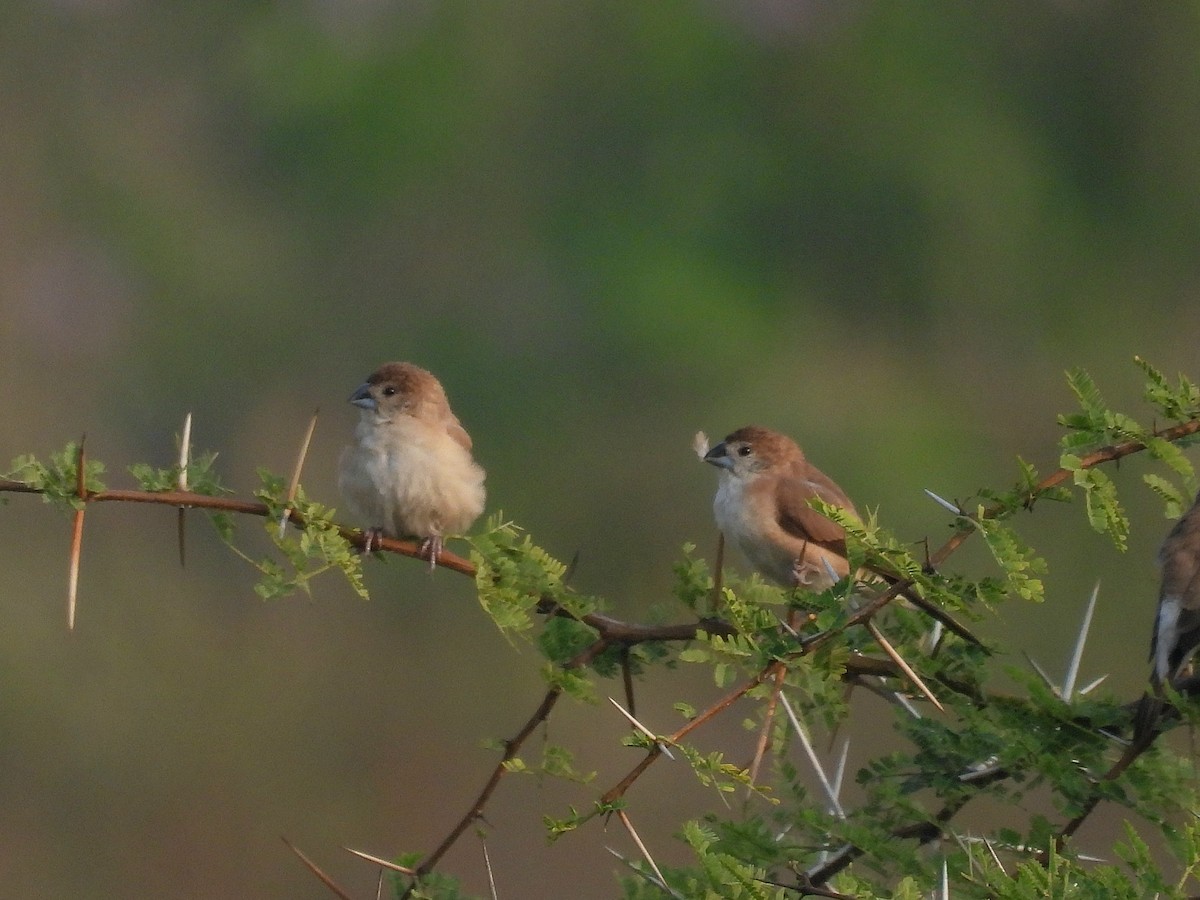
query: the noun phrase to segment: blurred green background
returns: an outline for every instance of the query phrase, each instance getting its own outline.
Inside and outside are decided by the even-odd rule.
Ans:
[[[163,4],[123,0],[6,2],[0,12],[0,460],[59,448],[85,431],[113,486],[128,486],[127,462],[169,465],[184,413],[193,412],[197,447],[219,450],[222,477],[244,494],[256,486],[255,466],[287,471],[313,408],[322,410],[304,485],[312,496],[336,505],[335,460],[355,421],[345,397],[382,360],[411,359],[439,373],[489,472],[489,501],[563,558],[581,554],[576,583],[638,620],[670,597],[671,563],[687,540],[711,555],[713,472],[695,461],[690,437],[757,422],[791,433],[858,500],[907,540],[944,537],[947,518],[920,491],[954,497],[1014,481],[1016,453],[1047,469],[1056,460],[1054,415],[1072,406],[1062,370],[1085,366],[1115,404],[1131,407],[1141,395],[1133,354],[1196,377],[1200,312],[1200,6],[1103,2],[887,3],[802,0],[469,3],[312,0],[288,3]],[[64,627],[68,522],[33,498],[17,497],[0,511],[0,890],[9,897],[328,897],[278,840],[284,834],[359,896],[374,896],[374,872],[339,849],[345,844],[381,855],[431,848],[469,804],[496,758],[478,740],[512,735],[540,698],[536,654],[496,635],[462,577],[399,560],[368,564],[368,604],[331,577],[305,596],[264,604],[251,592],[255,577],[192,515],[189,567],[178,568],[172,511],[104,505],[88,514],[77,631]],[[1133,459],[1112,473],[1127,494],[1135,535],[1125,555],[1088,530],[1079,508],[1050,507],[1019,523],[1051,560],[1046,605],[1011,604],[979,628],[1059,672],[1090,587],[1103,580],[1084,679],[1106,672],[1120,696],[1140,690],[1156,586],[1154,552],[1167,526]],[[626,834],[598,824],[547,849],[539,820],[610,785],[638,756],[617,744],[626,728],[606,707],[562,707],[547,732],[600,774],[597,789],[509,779],[487,815],[500,897],[613,897],[611,846],[636,857]],[[712,807],[681,767],[658,766],[629,798],[661,862],[685,859],[669,838],[674,823]],[[684,670],[654,683],[638,712],[662,732],[677,727],[671,701],[712,696],[706,676]],[[474,892],[487,891],[479,842],[469,835],[446,861]],[[735,722],[697,737],[710,749],[750,746]],[[954,563],[977,566],[980,547]]]

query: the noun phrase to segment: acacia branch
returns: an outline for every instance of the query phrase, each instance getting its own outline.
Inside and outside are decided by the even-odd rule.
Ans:
[[[649,625],[621,621],[597,612],[577,617],[597,632],[597,639],[573,659],[561,665],[564,670],[583,667],[614,645],[627,647],[647,641],[685,641],[694,639],[699,632],[728,636],[737,632],[731,624],[715,616],[673,625]],[[505,743],[504,753],[468,810],[416,871],[421,875],[430,872],[483,811],[515,757],[540,724],[547,721],[562,693],[562,687],[551,687],[514,737]],[[133,502],[269,517],[273,509],[265,503],[184,491],[105,490],[89,493],[83,483],[82,447],[78,461],[79,475],[78,498],[82,503]],[[783,677],[787,663],[777,659],[663,740],[667,742],[679,742],[694,730],[718,716],[760,684]],[[806,655],[853,625],[863,624],[895,598],[914,586],[912,579],[903,579],[878,592],[842,623],[801,643],[795,655]],[[977,530],[971,523],[1001,517],[1014,509],[1010,504],[996,503],[973,516],[962,514],[963,526],[928,557],[928,569],[935,570]],[[933,818],[908,825],[893,831],[894,837],[915,839],[922,843],[936,839],[950,820],[974,795],[962,794],[946,804]],[[661,745],[655,742],[637,765],[600,797],[601,804],[610,804],[621,798],[662,753]],[[1078,469],[1087,469],[1146,450],[1146,442],[1130,440],[1100,448],[1081,458]],[[1023,505],[1030,509],[1045,493],[1073,478],[1077,469],[1059,468],[1023,492]],[[849,680],[864,674],[896,675],[896,668],[891,662],[856,656],[850,660],[844,677]],[[820,884],[863,854],[859,848],[850,845],[810,875],[812,883]],[[417,559],[423,558],[418,543],[385,537],[375,545],[382,550]],[[477,573],[471,561],[444,550],[437,559],[438,565],[474,579]],[[1152,433],[1154,437],[1173,442],[1200,432],[1200,418]],[[0,493],[42,493],[41,489],[16,481],[0,478]],[[338,532],[353,546],[365,548],[366,536],[361,530],[336,525]],[[292,509],[289,520],[300,529],[309,525],[302,513]],[[550,615],[571,615],[560,608],[539,610]],[[1008,777],[1002,770],[995,778]]]
[[[1082,457],[1078,469],[1089,469],[1108,462],[1112,462],[1145,450],[1147,445],[1143,441],[1131,440],[1100,448]],[[1029,509],[1046,492],[1074,478],[1075,469],[1059,468],[1026,491],[1024,497],[1024,506]],[[975,528],[964,528],[956,533],[929,556],[929,567],[935,569],[975,532]],[[1200,432],[1200,419],[1194,419],[1166,429],[1153,431],[1152,436],[1172,443],[1186,437]],[[998,503],[983,510],[978,516],[982,519],[993,519],[1007,511],[1008,507]]]

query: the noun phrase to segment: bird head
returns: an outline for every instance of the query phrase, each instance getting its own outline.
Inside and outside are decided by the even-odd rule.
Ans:
[[[431,373],[413,364],[404,362],[394,362],[381,365],[349,398],[349,402],[359,407],[367,414],[372,414],[376,421],[385,422],[401,415],[417,415],[423,404],[446,404],[445,395],[439,382]]]
[[[744,477],[768,470],[777,463],[791,457],[803,458],[798,446],[789,438],[777,432],[757,426],[746,426],[731,433],[720,443],[709,450],[704,457],[705,461],[736,477]]]

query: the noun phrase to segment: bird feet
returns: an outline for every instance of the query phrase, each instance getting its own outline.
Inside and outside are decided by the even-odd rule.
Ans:
[[[438,558],[442,552],[443,544],[442,536],[434,534],[428,537],[423,540],[420,546],[420,553],[422,557],[427,557],[430,564],[430,572],[432,573],[436,567]]]
[[[811,589],[826,576],[819,566],[807,561],[802,557],[796,559],[793,564],[792,571],[793,585],[797,587]]]
[[[364,555],[382,549],[383,529],[376,526],[364,530],[364,540],[361,551]]]

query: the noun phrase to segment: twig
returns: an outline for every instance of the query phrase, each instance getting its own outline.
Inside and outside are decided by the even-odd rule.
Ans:
[[[629,708],[630,716],[635,715],[636,711],[631,659],[631,647],[627,644],[622,644],[620,649],[622,674],[626,703]]]
[[[770,746],[770,735],[780,695],[784,684],[785,676],[784,670],[780,670],[774,677],[774,684],[765,709],[763,719],[763,724],[760,730],[754,753],[748,773],[750,783],[747,787],[747,798],[753,793],[753,785],[757,782],[758,774],[762,762]],[[791,627],[785,624],[785,628]]]
[[[711,614],[715,616],[719,613],[722,603],[724,555],[725,551],[725,540],[723,532],[718,532],[718,537],[713,572],[713,585],[710,604]]]
[[[1029,506],[1049,490],[1073,479],[1077,470],[1093,468],[1104,463],[1115,461],[1146,449],[1146,444],[1140,441],[1132,440],[1107,446],[1082,457],[1076,469],[1059,468],[1028,490],[1025,496],[1025,506]],[[959,531],[949,539],[929,557],[931,568],[937,568],[978,529],[971,527]],[[1156,430],[1151,435],[1169,442],[1174,442],[1184,437],[1200,432],[1200,419],[1195,419],[1160,431]],[[998,503],[981,511],[979,518],[991,520],[1005,510],[1005,506]]]
[[[691,732],[718,715],[758,685],[773,677],[775,673],[784,667],[784,663],[777,661],[770,664],[756,676],[735,689],[689,721],[677,731],[665,738],[668,743],[678,743]],[[656,744],[647,751],[646,756],[612,787],[603,794],[599,801],[600,805],[606,806],[623,796],[628,789],[661,754],[661,746]]]
[[[506,742],[503,754],[486,783],[467,812],[461,817],[441,843],[421,862],[416,871],[418,875],[427,874],[456,842],[472,823],[482,815],[483,809],[508,770],[505,764],[515,758],[521,748],[539,725],[547,719],[562,694],[561,687],[552,687],[544,696],[540,704],[514,737]],[[563,665],[564,669],[578,668],[587,664],[609,646],[609,642],[602,637]]]

